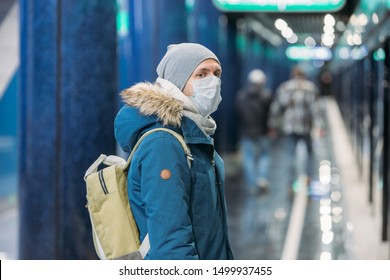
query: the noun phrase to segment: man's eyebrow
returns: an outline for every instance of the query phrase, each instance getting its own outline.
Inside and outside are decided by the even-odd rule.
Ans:
[[[205,67],[203,68],[197,69],[197,71],[212,71],[212,69]],[[222,71],[220,70],[222,69],[218,68],[214,71]]]
[[[205,67],[203,68],[197,69],[197,71],[211,71],[209,68]]]

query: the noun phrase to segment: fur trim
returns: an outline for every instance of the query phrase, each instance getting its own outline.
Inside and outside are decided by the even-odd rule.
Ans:
[[[164,125],[169,125],[180,126],[183,113],[183,103],[180,101],[175,99],[163,92],[162,88],[155,84],[146,82],[144,83],[138,83],[131,87],[122,91],[120,94],[124,103],[130,106],[138,108],[141,114],[148,116],[152,115],[156,115],[163,124]]]

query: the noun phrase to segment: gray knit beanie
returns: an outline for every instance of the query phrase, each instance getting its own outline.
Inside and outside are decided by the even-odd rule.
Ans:
[[[162,59],[157,67],[157,73],[159,77],[167,80],[174,84],[178,88],[182,91],[184,88],[186,83],[193,72],[200,63],[205,60],[211,58],[216,60],[220,64],[219,60],[214,53],[207,48],[199,44],[193,43],[183,43],[177,44],[169,45],[166,53]]]

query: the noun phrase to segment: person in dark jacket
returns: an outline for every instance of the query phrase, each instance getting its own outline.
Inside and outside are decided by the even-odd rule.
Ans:
[[[240,90],[236,98],[236,108],[239,119],[240,147],[242,155],[243,167],[247,187],[250,192],[264,191],[268,189],[269,181],[268,171],[269,167],[269,158],[270,140],[268,136],[268,118],[270,106],[272,99],[271,93],[265,88],[266,76],[262,70],[258,69],[253,69],[248,76],[248,85],[245,89]]]
[[[216,110],[221,100],[221,65],[215,54],[202,45],[190,43],[183,43],[170,46],[157,67],[158,78],[155,83],[141,82],[121,92],[124,103],[115,120],[115,136],[123,151],[130,152],[139,138],[147,131],[154,128],[165,127],[180,133],[191,150],[193,159],[190,167],[182,147],[176,138],[166,132],[160,131],[152,133],[141,143],[134,155],[128,174],[128,189],[129,199],[140,233],[141,241],[148,232],[151,247],[145,259],[202,259],[217,260],[233,259],[228,237],[227,214],[224,191],[224,162],[215,150],[212,136],[216,129],[216,123],[210,115]]]

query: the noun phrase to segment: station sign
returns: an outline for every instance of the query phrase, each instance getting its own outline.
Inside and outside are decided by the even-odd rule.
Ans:
[[[214,5],[220,10],[226,12],[332,12],[340,10],[345,4],[346,0],[213,0]]]

